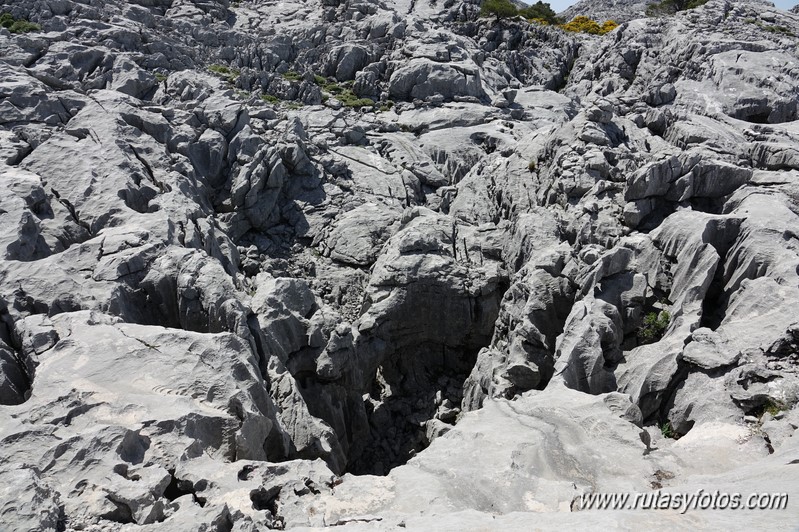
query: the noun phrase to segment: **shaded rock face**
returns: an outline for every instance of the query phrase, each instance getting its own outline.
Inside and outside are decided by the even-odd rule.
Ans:
[[[572,11],[626,22],[606,37],[575,35],[523,21],[479,19],[479,3],[187,1],[0,1],[0,11],[39,24],[39,33],[0,32],[0,494],[2,523],[16,530],[253,530],[294,527],[527,529],[532,520],[570,528],[662,525],[664,513],[581,513],[583,492],[694,491],[710,482],[731,492],[796,492],[799,362],[799,162],[798,17],[762,2],[716,0],[669,18],[641,19],[639,2],[580,2]],[[799,518],[791,506],[786,511],[673,516],[675,525],[739,527],[743,523],[779,529]]]
[[[462,227],[450,218],[418,207],[404,216],[408,222],[386,244],[387,250],[375,263],[366,293],[365,310],[359,321],[358,333],[353,341],[354,359],[360,363],[357,372],[368,376],[376,373],[377,378],[370,387],[366,381],[360,386],[369,396],[367,407],[372,439],[354,465],[353,471],[381,473],[404,461],[428,442],[427,433],[434,425],[454,421],[460,410],[462,384],[473,366],[479,349],[489,344],[508,277],[498,261],[482,254],[485,235],[471,227]],[[412,419],[405,418],[412,411]]]

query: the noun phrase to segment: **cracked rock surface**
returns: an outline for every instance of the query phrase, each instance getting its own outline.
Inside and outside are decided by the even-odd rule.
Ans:
[[[479,1],[271,0],[0,0],[0,11],[40,25],[40,31],[0,34],[0,523],[17,531],[253,531],[271,528],[375,530],[694,527],[788,529],[799,520],[796,500],[780,511],[593,511],[581,506],[580,495],[593,492],[799,492],[799,85],[799,15],[756,0],[716,0],[669,17],[641,18],[642,2],[580,2],[568,12],[624,22],[607,36],[578,35],[524,21],[479,18]]]

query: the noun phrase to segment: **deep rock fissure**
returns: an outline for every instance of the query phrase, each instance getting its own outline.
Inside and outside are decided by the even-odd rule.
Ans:
[[[463,385],[477,359],[477,350],[468,350],[461,348],[451,348],[444,345],[429,345],[406,349],[407,355],[397,354],[379,368],[373,388],[366,401],[367,414],[370,432],[362,453],[348,465],[348,472],[358,475],[366,474],[387,475],[392,469],[405,463],[419,452],[426,448],[434,438],[446,432],[457,420],[463,395]]]

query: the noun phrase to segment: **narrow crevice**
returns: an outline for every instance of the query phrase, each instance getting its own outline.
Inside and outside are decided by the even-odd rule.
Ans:
[[[247,317],[247,323],[253,342],[254,351],[258,365],[258,372],[264,380],[265,388],[267,393],[271,393],[271,379],[269,378],[267,365],[268,361],[268,356],[265,350],[261,336],[261,331],[257,316],[252,314]]]
[[[702,305],[702,312],[699,326],[708,328],[715,331],[723,321],[726,316],[727,302],[727,296],[724,290],[724,272],[723,261],[720,261],[716,269],[713,279],[703,300]]]
[[[69,200],[62,198],[59,192],[55,189],[51,187],[51,192],[58,202],[62,204],[68,211],[76,224],[86,230],[90,237],[96,236],[88,223],[80,219],[79,212]]]
[[[21,404],[27,401],[31,396],[34,380],[33,366],[25,363],[25,358],[22,351],[22,345],[19,344],[15,335],[11,334],[13,327],[13,322],[4,301],[0,300],[0,329],[7,329],[8,332],[0,330],[0,333],[5,332],[5,334],[0,334],[0,345],[5,344],[12,357],[11,362],[15,365],[18,372],[18,377],[20,382],[16,384],[20,387],[17,391],[20,395],[21,401],[16,404]],[[7,373],[6,378],[13,377]]]
[[[206,499],[197,495],[197,491],[201,491],[204,486],[195,486],[191,481],[178,479],[175,474],[175,470],[168,470],[171,477],[170,482],[163,492],[163,497],[170,501],[174,501],[179,498],[186,495],[191,495],[193,499],[200,507],[204,507],[206,503]],[[204,480],[199,482],[205,482]]]
[[[121,501],[115,500],[112,495],[106,495],[106,500],[110,502],[115,508],[99,516],[102,519],[122,524],[136,524],[132,511],[129,505]]]
[[[268,528],[281,530],[285,528],[285,521],[284,517],[280,515],[280,503],[281,485],[268,487],[261,487],[250,492],[250,498],[253,509],[268,512],[273,519]]]
[[[25,68],[30,68],[34,66],[38,61],[48,53],[49,48],[44,48],[39,50],[38,50],[33,53],[22,63]]]
[[[25,148],[21,149],[18,153],[7,160],[7,164],[10,166],[17,166],[21,164],[27,157],[33,153],[33,148],[28,144]]]
[[[143,158],[132,144],[128,144],[128,146],[135,157],[145,170],[150,182],[157,186],[161,193],[165,193],[170,192],[170,187],[159,180],[155,176],[153,169],[147,160]]]
[[[740,232],[740,223],[732,226],[732,230],[709,242],[715,250],[719,257],[714,276],[702,302],[702,314],[699,326],[715,330],[720,326],[726,316],[726,312],[730,293],[725,291],[727,266],[728,257],[731,249]]]
[[[775,450],[769,436],[766,434],[764,432],[762,436],[769,454],[774,454]]]
[[[573,52],[566,62],[565,66],[560,73],[561,78],[560,81],[552,80],[555,82],[551,90],[555,92],[561,93],[565,90],[569,83],[569,79],[576,63],[580,59],[581,46],[580,44],[576,44]]]
[[[56,532],[64,532],[67,530],[68,518],[66,515],[64,506],[62,503],[58,508],[58,517],[56,523]]]
[[[689,373],[689,365],[681,360],[677,360],[678,367],[664,391],[651,393],[644,396],[639,400],[639,405],[644,415],[644,425],[656,423],[662,427],[668,425],[672,433],[673,439],[678,439],[688,433],[693,426],[693,421],[677,427],[672,427],[668,416],[670,410],[673,405],[674,398],[678,390],[688,377]],[[654,403],[658,405],[653,413],[647,415],[646,407],[647,403],[651,404]]]

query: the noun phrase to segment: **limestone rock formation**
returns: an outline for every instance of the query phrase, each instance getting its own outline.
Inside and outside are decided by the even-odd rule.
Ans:
[[[608,36],[578,35],[518,19],[480,18],[480,2],[185,0],[1,0],[0,79],[0,522],[14,530],[249,531],[271,528],[438,529],[621,528],[752,527],[784,530],[799,519],[794,500],[783,510],[589,510],[582,495],[596,493],[797,492],[799,453],[799,99],[799,16],[758,0],[715,0],[672,16],[641,18],[644,2],[580,2],[568,12],[624,22]]]
[[[581,0],[560,13],[560,16],[567,20],[570,20],[577,16],[586,16],[598,21],[612,20],[620,23],[625,22],[645,16],[647,6],[657,2],[654,0],[603,0],[599,1]]]

